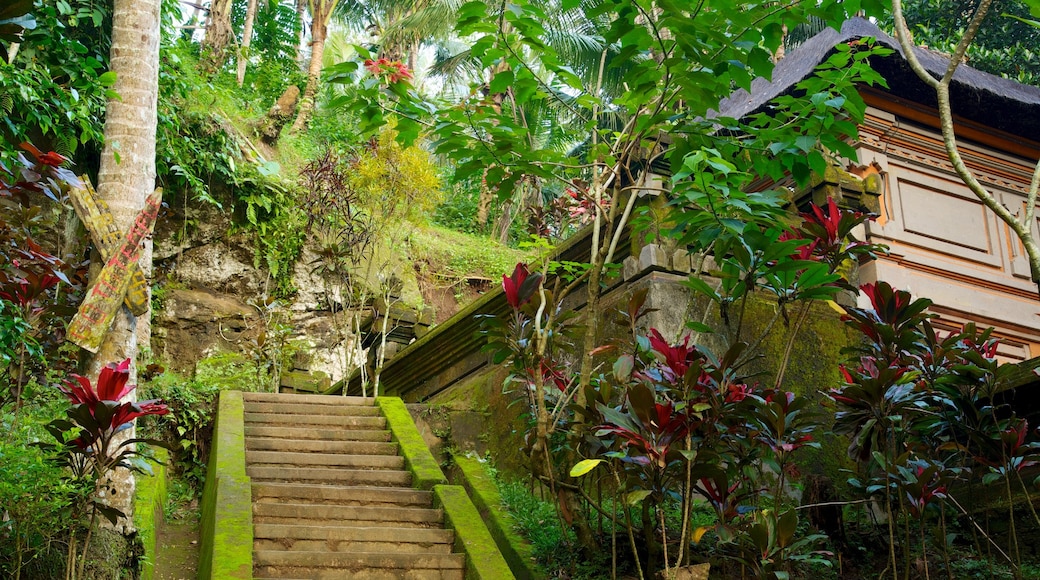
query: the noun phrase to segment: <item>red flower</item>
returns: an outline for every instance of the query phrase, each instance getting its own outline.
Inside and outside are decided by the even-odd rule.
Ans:
[[[520,290],[524,283],[530,275],[529,271],[526,264],[518,263],[515,268],[512,276],[503,275],[502,287],[508,303],[514,310],[518,309],[529,301],[533,290],[526,296],[520,296]]]

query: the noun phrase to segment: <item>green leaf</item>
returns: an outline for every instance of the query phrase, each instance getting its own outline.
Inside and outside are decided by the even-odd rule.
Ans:
[[[579,462],[572,467],[569,473],[570,477],[576,478],[587,474],[600,464],[605,461],[601,459],[586,459]]]
[[[651,495],[652,492],[649,490],[636,490],[631,492],[626,495],[626,504],[632,506],[638,505],[644,500]]]
[[[116,72],[112,71],[107,71],[98,77],[98,81],[100,85],[107,88],[113,86],[117,80],[117,76]]]
[[[613,366],[613,372],[617,381],[623,383],[628,381],[631,375],[634,365],[634,357],[630,354],[619,357]]]
[[[1031,14],[1035,17],[1040,18],[1040,0],[1022,0],[1022,2],[1028,6]]]
[[[510,70],[506,70],[495,74],[489,85],[489,91],[493,94],[505,93],[514,82],[514,73]]]

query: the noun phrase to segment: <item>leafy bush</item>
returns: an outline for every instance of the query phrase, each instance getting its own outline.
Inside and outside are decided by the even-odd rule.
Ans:
[[[43,435],[40,417],[51,416],[51,408],[39,408],[28,414],[24,411],[18,420],[11,414],[0,416],[0,423],[6,435],[0,439],[0,462],[4,467],[0,472],[0,512],[4,517],[0,525],[0,537],[5,538],[0,544],[0,576],[7,578],[36,578],[59,577],[64,571],[65,551],[59,543],[65,540],[74,504],[85,495],[87,489],[67,480],[64,470],[52,461],[52,457],[41,448],[28,444]]]
[[[254,366],[240,355],[232,353],[220,353],[205,358],[198,363],[195,378],[187,378],[171,372],[160,373],[142,386],[145,396],[162,399],[170,409],[170,415],[160,422],[144,418],[140,422],[141,432],[166,442],[172,450],[173,471],[186,479],[194,494],[200,492],[204,482],[210,443],[212,439],[217,400],[220,392],[226,390],[239,390],[255,383]]]
[[[110,89],[115,81],[114,73],[106,72],[110,45],[111,13],[107,3],[85,0],[66,0],[59,2],[36,2],[32,11],[38,26],[25,32],[14,59],[9,65],[7,58],[0,59],[0,115],[4,120],[3,126],[6,139],[0,141],[0,157],[13,158],[16,152],[12,146],[31,139],[65,155],[86,158],[90,155],[79,155],[82,146],[98,151],[103,140],[103,114],[107,98],[114,95]]]

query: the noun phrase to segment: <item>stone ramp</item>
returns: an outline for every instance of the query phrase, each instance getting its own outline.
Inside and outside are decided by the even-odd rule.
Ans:
[[[463,580],[465,573],[465,555],[453,553],[454,531],[445,528],[443,510],[433,508],[433,492],[412,489],[412,478],[372,398],[277,394],[243,393],[246,471],[251,480],[253,508],[253,574],[256,579],[293,578]]]

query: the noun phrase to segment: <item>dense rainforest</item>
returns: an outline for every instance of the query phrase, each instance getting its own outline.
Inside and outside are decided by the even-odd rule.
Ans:
[[[152,476],[163,457],[170,490],[163,510],[181,558],[152,560],[156,573],[190,574],[216,401],[225,390],[276,392],[290,380],[314,381],[317,392],[357,377],[364,397],[381,394],[381,371],[399,349],[500,284],[509,308],[481,321],[481,340],[522,420],[515,437],[524,469],[497,468],[494,450],[484,459],[541,575],[559,578],[683,578],[705,563],[719,578],[1038,578],[1037,428],[996,395],[1008,373],[990,331],[970,324],[954,332],[934,328],[927,299],[881,282],[858,287],[854,268],[887,250],[860,238],[872,214],[828,200],[797,211],[790,196],[830,170],[859,164],[854,143],[867,107],[860,88],[888,86],[870,64],[894,51],[869,39],[841,45],[792,90],[739,119],[717,115],[724,100],[764,77],[811,36],[855,17],[867,17],[905,44],[928,46],[952,63],[943,78],[913,67],[936,96],[953,166],[959,160],[947,93],[960,63],[1031,85],[1040,83],[1040,4],[1035,0],[674,1],[670,0],[210,0],[6,0],[0,8],[0,496],[0,576],[12,578],[137,578],[144,560],[134,512],[135,479]],[[670,337],[644,323],[658,307],[637,290],[618,307],[602,291],[622,274],[618,256],[641,243],[682,251],[694,266],[684,287],[707,306]],[[784,379],[794,345],[819,306],[841,311],[840,331],[855,339],[818,393]],[[957,174],[1018,238],[1039,282],[1040,251],[1032,225],[1038,177],[1023,215],[1002,208],[965,168]],[[808,472],[827,452],[840,478],[823,484]],[[590,245],[580,261],[557,260],[555,252],[580,238]],[[748,304],[766,304],[766,324],[752,325]],[[769,357],[769,376],[754,372]]]

